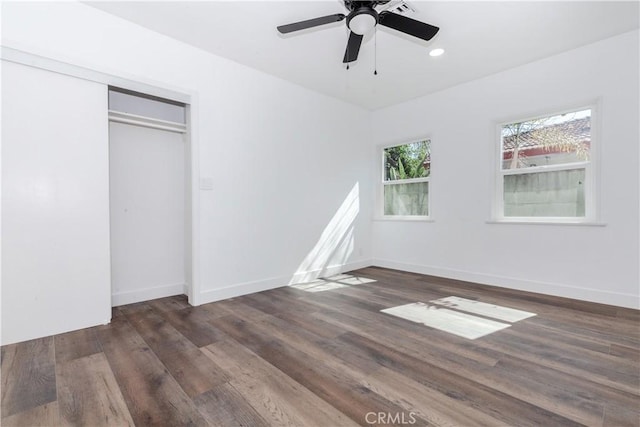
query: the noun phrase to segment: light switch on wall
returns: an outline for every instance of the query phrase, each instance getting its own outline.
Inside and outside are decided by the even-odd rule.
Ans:
[[[213,178],[209,177],[201,177],[200,180],[200,189],[203,190],[213,190]]]

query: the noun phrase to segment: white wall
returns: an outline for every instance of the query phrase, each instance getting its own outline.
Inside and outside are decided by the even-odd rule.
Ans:
[[[2,266],[2,343],[5,344],[110,322],[110,304],[109,243],[108,146],[106,117],[107,99],[106,86],[17,64],[2,62]]]
[[[285,284],[318,274],[317,268],[334,271],[370,264],[373,250],[377,264],[590,300],[637,306],[638,287],[638,48],[636,32],[457,87],[373,114],[207,53],[112,16],[83,4],[2,2],[2,45],[191,95],[195,168],[200,176],[213,178],[213,191],[195,191],[193,224],[196,229],[194,279],[199,285],[191,301],[196,304]],[[503,225],[484,223],[489,219],[493,184],[494,121],[569,107],[599,97],[602,105],[602,218],[607,227]],[[401,142],[416,136],[431,136],[433,143],[432,211],[435,223],[374,222],[372,227],[374,144]],[[16,328],[14,336],[26,337],[24,325],[7,323],[3,309],[3,329]],[[22,306],[30,308],[38,294],[26,293]],[[7,293],[14,292],[17,285],[3,283],[3,307]],[[45,335],[51,332],[42,327],[35,332]],[[95,297],[79,298],[86,303]],[[49,320],[38,315],[41,324]]]
[[[378,265],[514,288],[630,307],[639,307],[639,186],[638,163],[639,131],[638,32],[635,31],[389,108],[373,112],[374,145],[403,142],[418,136],[430,136],[432,140],[431,210],[435,222],[410,223],[393,221],[375,221],[373,227],[374,263]],[[533,225],[490,224],[494,178],[496,143],[495,124],[500,121],[529,117],[579,106],[594,100],[600,100],[599,145],[601,221],[607,226]]]
[[[200,262],[193,273],[200,286],[192,302],[199,303],[290,283],[307,255],[317,247],[319,239],[355,186],[358,190],[358,213],[352,225],[342,229],[350,245],[343,242],[345,236],[335,236],[319,245],[325,250],[315,252],[320,259],[315,263],[335,271],[370,264],[371,172],[369,150],[369,112],[218,57],[130,23],[83,4],[73,3],[4,3],[2,7],[2,45],[191,95],[196,166],[201,176],[213,178],[213,191],[199,191],[193,222],[198,232],[195,243]]]

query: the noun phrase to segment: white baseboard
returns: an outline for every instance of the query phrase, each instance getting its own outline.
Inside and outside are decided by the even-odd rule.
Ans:
[[[185,294],[186,289],[184,284],[177,284],[175,285],[171,285],[149,288],[112,294],[111,301],[113,307],[161,298],[166,297]]]
[[[287,283],[290,285],[309,282],[321,277],[324,278],[343,273],[349,271],[363,268],[371,265],[371,260],[364,260],[362,261],[358,261],[342,265],[326,267],[322,269],[314,270],[303,272],[297,272],[290,277]]]
[[[240,283],[218,289],[204,290],[198,299],[199,304],[203,304],[286,286],[304,281],[310,281],[320,277],[325,277],[371,266],[388,268],[415,273],[519,290],[623,307],[636,309],[640,309],[640,299],[638,295],[610,292],[595,289],[570,286],[554,283],[527,280],[439,267],[404,263],[390,260],[374,259],[358,261],[342,265],[329,267],[324,269],[305,272],[298,272],[290,276],[284,276],[255,281]],[[187,293],[184,284],[179,284],[120,293],[112,295],[112,306],[117,306]]]
[[[307,272],[298,272],[290,276],[284,276],[255,281],[240,283],[221,288],[202,291],[198,299],[199,304],[204,304],[208,303],[264,291],[290,285],[291,284],[298,283],[305,278],[310,281],[316,278],[330,276],[357,269],[363,268],[371,265],[371,260],[364,260],[326,268]]]
[[[375,266],[440,277],[501,287],[580,300],[629,308],[640,309],[640,296],[631,294],[611,292],[589,288],[583,288],[554,283],[534,281],[502,276],[483,274],[460,270],[430,266],[404,263],[390,260],[373,259],[371,265]]]

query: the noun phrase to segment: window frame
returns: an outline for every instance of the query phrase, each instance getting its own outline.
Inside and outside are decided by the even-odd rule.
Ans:
[[[597,192],[597,186],[599,182],[598,170],[599,148],[599,127],[600,115],[599,100],[578,104],[571,107],[534,115],[520,116],[507,120],[502,120],[495,123],[495,148],[496,146],[494,171],[495,177],[495,191],[492,216],[492,222],[499,223],[579,224],[596,224],[599,216]],[[514,169],[503,169],[502,134],[502,127],[508,124],[556,116],[584,110],[591,110],[590,123],[590,137],[589,160],[580,162],[552,165],[545,165]],[[531,217],[523,216],[504,216],[504,181],[506,176],[569,170],[581,170],[585,171],[584,187],[585,215],[580,217],[535,216]]]
[[[431,197],[432,193],[431,183],[431,176],[433,172],[433,168],[431,164],[429,176],[421,178],[413,178],[401,180],[385,180],[385,149],[414,143],[424,141],[429,141],[430,157],[432,153],[432,139],[429,135],[425,137],[421,137],[406,139],[400,142],[395,142],[377,146],[378,168],[378,184],[376,214],[374,219],[379,220],[402,221],[412,221],[433,222],[432,215]],[[384,213],[384,191],[386,186],[392,185],[418,183],[427,182],[428,187],[427,202],[428,215],[388,215]]]

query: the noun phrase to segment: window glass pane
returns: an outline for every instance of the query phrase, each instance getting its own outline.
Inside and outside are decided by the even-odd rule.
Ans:
[[[585,217],[585,194],[584,190],[585,174],[585,169],[575,169],[558,171],[510,175],[504,176],[504,217]]]
[[[591,110],[589,109],[569,113],[503,125],[501,130],[502,170],[548,165],[567,164],[588,161],[590,157],[591,129]]]
[[[384,187],[384,215],[428,216],[428,182],[413,183],[386,185]]]
[[[430,140],[425,140],[407,144],[385,148],[384,151],[384,180],[387,181],[407,179],[428,177],[430,173]]]

